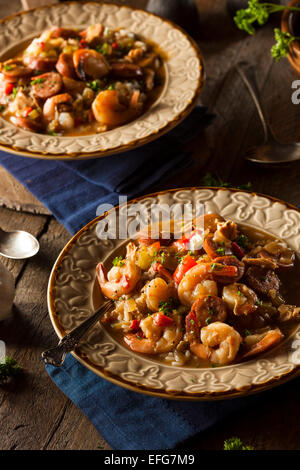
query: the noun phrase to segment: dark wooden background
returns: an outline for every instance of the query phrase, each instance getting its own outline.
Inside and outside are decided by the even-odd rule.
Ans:
[[[205,58],[207,77],[202,100],[216,115],[215,122],[191,145],[197,168],[181,172],[179,183],[177,177],[148,190],[152,191],[171,187],[200,185],[202,178],[208,171],[235,185],[252,182],[253,190],[278,197],[296,205],[300,204],[300,161],[289,167],[267,170],[250,164],[243,160],[244,151],[248,146],[259,142],[263,135],[256,112],[250,97],[241,80],[231,69],[237,61],[244,60],[255,66],[258,85],[268,119],[275,135],[283,141],[298,140],[300,131],[300,107],[291,104],[291,82],[298,78],[285,58],[278,63],[271,59],[269,50],[273,42],[272,28],[279,24],[280,17],[276,17],[252,38],[237,30],[227,12],[225,0],[198,0],[200,46]],[[8,354],[14,357],[25,370],[25,376],[13,384],[0,389],[0,449],[109,449],[108,445],[85,417],[60,391],[49,378],[40,359],[41,352],[56,343],[57,339],[49,320],[46,302],[47,283],[51,268],[58,254],[71,236],[34,197],[29,194],[0,167],[0,214],[1,226],[5,229],[18,228],[30,231],[39,238],[41,249],[38,255],[29,261],[16,261],[1,259],[13,273],[16,281],[16,291],[14,316],[0,325],[0,336],[7,344]],[[288,386],[281,387],[270,395],[268,402],[257,399],[249,407],[183,445],[192,449],[222,449],[224,439],[237,435],[258,449],[300,449],[300,412],[298,401],[300,390],[299,381],[295,381]],[[0,3],[0,16],[4,17],[21,10],[22,6],[19,0]],[[125,2],[135,6],[144,7],[146,0]]]

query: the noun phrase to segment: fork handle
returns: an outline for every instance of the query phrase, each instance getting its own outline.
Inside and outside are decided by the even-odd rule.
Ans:
[[[54,366],[59,367],[63,364],[66,354],[74,349],[86,332],[97,322],[101,315],[105,313],[110,310],[114,306],[113,302],[109,300],[103,303],[101,307],[90,317],[88,318],[82,323],[61,339],[56,347],[50,349],[42,353],[42,359],[45,364],[49,364]]]

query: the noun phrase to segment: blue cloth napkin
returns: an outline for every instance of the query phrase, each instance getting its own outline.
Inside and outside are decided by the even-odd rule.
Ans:
[[[183,150],[183,145],[190,141],[203,127],[211,122],[213,115],[209,113],[206,107],[197,106],[189,116],[181,124],[164,136],[146,145],[131,151],[112,156],[88,160],[66,161],[50,161],[20,157],[8,153],[0,152],[0,163],[45,205],[53,214],[71,233],[75,233],[80,228],[96,217],[96,209],[100,203],[118,204],[119,195],[126,195],[129,199],[140,194],[163,178],[183,168],[192,163],[189,153]]]
[[[232,400],[209,402],[186,402],[163,399],[139,394],[117,386],[97,376],[84,367],[72,356],[68,354],[62,367],[46,366],[47,371],[56,384],[90,420],[113,449],[122,450],[149,450],[170,449],[198,433],[225,419],[231,413],[255,402],[256,396]]]
[[[96,216],[96,208],[101,203],[117,204],[119,195],[126,195],[130,198],[142,192],[171,172],[177,171],[192,163],[188,154],[182,146],[195,136],[197,132],[211,121],[212,117],[204,107],[198,106],[184,122],[171,132],[150,144],[126,153],[96,160],[63,162],[24,158],[0,152],[0,163],[18,179],[40,200],[72,234]],[[47,371],[54,382],[82,411],[92,422],[112,448],[122,450],[140,450],[169,449],[199,432],[204,430],[223,419],[234,410],[239,409],[247,403],[244,399],[222,402],[198,403],[176,402],[135,393],[117,386],[93,374],[69,354],[62,367],[58,368],[47,366]]]

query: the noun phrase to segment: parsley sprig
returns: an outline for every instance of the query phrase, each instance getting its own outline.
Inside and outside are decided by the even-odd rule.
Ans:
[[[251,182],[246,183],[248,184],[236,185],[232,184],[228,182],[223,181],[221,178],[213,176],[210,172],[207,172],[203,177],[201,180],[201,184],[204,186],[220,187],[224,187],[225,188],[230,187],[243,190],[241,189],[251,190],[252,186]]]
[[[15,377],[21,374],[22,369],[14,359],[10,357],[6,357],[4,362],[0,362],[0,384],[3,384],[7,382],[10,377]]]
[[[254,448],[252,446],[246,445],[242,442],[240,438],[236,437],[232,437],[224,441],[224,450],[254,450]]]
[[[300,37],[296,37],[287,32],[283,32],[283,31],[277,28],[274,29],[275,41],[276,41],[274,45],[272,46],[271,50],[271,54],[273,58],[277,61],[278,61],[283,57],[285,57],[288,53],[290,46],[293,41],[300,40]]]
[[[245,31],[251,35],[255,35],[255,23],[261,26],[265,24],[269,18],[270,14],[285,10],[300,12],[300,7],[292,7],[265,2],[260,3],[259,0],[248,0],[248,7],[245,9],[238,10],[234,18],[234,20],[238,28]],[[290,33],[284,32],[277,28],[274,29],[275,39],[275,43],[271,49],[271,56],[277,61],[282,57],[287,55],[290,45],[294,41],[300,39],[299,37],[292,36]]]

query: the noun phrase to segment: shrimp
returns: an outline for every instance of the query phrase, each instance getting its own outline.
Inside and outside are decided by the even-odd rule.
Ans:
[[[210,263],[200,263],[188,270],[184,276],[179,284],[178,289],[178,293],[179,299],[182,304],[187,306],[191,306],[197,299],[204,295],[208,294],[218,296],[218,290],[217,283],[213,279]]]
[[[137,117],[140,112],[140,108],[136,106],[131,105],[127,107],[120,103],[118,91],[114,90],[106,90],[99,93],[95,99],[92,104],[92,109],[95,119],[102,124],[112,126],[116,126],[124,124],[129,121]]]
[[[140,323],[141,334],[129,334],[125,335],[124,340],[131,350],[143,354],[159,354],[168,352],[174,349],[180,341],[183,335],[182,328],[182,322],[180,316],[178,315],[171,325],[165,327],[156,325],[155,316],[160,314],[159,312],[146,317]]]
[[[247,315],[252,313],[256,311],[257,309],[258,298],[255,292],[244,284],[238,283],[234,283],[229,285],[228,285],[223,288],[223,293],[222,297],[228,306],[233,312],[236,316],[243,315]]]
[[[78,78],[84,81],[91,79],[101,78],[109,73],[110,67],[107,61],[104,56],[100,53],[93,49],[77,49],[73,54],[73,62],[76,74],[77,74]]]
[[[201,343],[196,342],[190,345],[191,351],[199,357],[203,359],[208,360],[212,363],[223,365],[230,363],[234,360],[238,352],[242,339],[240,335],[234,328],[227,324],[222,322],[214,322],[205,327],[202,328],[200,335]]]
[[[192,306],[190,313],[187,315],[185,324],[186,324],[187,339],[191,345],[200,342],[200,333],[201,329],[210,323],[218,321],[221,322],[225,322],[227,317],[227,310],[226,305],[224,301],[218,297],[211,295],[206,295],[196,300]]]
[[[67,103],[71,105],[72,100],[71,96],[67,93],[63,93],[63,94],[56,95],[47,99],[44,104],[43,109],[43,113],[44,119],[48,122],[52,121],[55,117],[58,105],[62,103]]]
[[[145,287],[146,301],[147,307],[153,312],[158,312],[161,302],[168,302],[173,296],[173,298],[177,296],[176,289],[173,283],[168,283],[163,279],[161,277],[157,277],[149,282]]]
[[[250,347],[249,351],[243,355],[243,359],[251,357],[261,353],[273,347],[280,342],[283,337],[284,337],[282,333],[279,328],[277,328],[273,330],[269,330],[265,336],[259,341]]]
[[[126,258],[118,262],[117,266],[114,266],[107,274],[105,269],[103,263],[99,263],[96,268],[97,272],[98,281],[102,291],[105,296],[113,300],[120,298],[123,295],[129,294],[133,290],[140,279],[141,275],[141,269],[135,264],[136,252],[136,246],[131,241],[127,246],[127,251]]]
[[[229,280],[225,282],[232,282],[236,277],[239,269],[235,266],[230,266],[219,263],[199,263],[187,271],[178,286],[178,295],[182,304],[189,306],[193,305],[193,302],[202,296],[208,294],[218,296],[217,280],[222,279],[222,283],[225,278]]]

